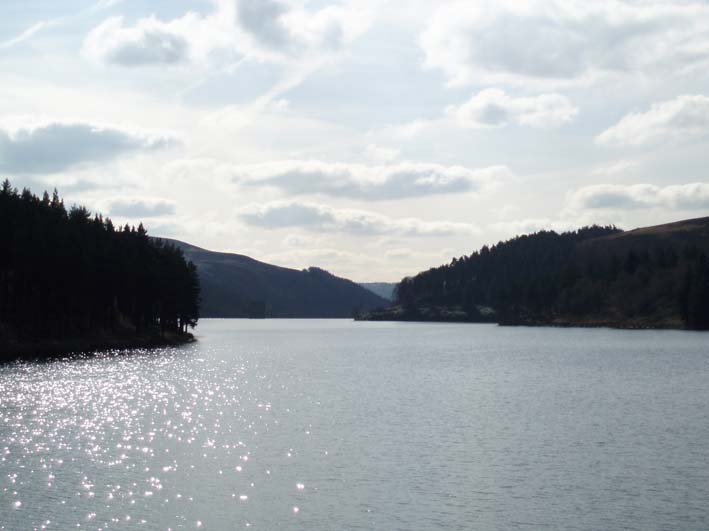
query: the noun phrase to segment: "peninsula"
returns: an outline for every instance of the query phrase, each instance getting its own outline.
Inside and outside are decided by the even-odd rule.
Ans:
[[[517,237],[453,260],[449,263],[404,279],[397,285],[395,306],[359,316],[363,320],[446,321],[453,322],[495,322],[506,325],[527,325],[638,328],[709,329],[709,217],[626,231],[610,226],[593,226],[559,234],[550,230]]]

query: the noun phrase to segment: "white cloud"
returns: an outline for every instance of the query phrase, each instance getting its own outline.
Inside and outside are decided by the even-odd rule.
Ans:
[[[177,206],[174,201],[160,198],[148,197],[124,196],[117,196],[103,202],[101,210],[107,212],[108,215],[123,218],[150,218],[174,215],[177,210]]]
[[[188,64],[203,67],[208,66],[212,63],[233,62],[239,55],[236,49],[236,36],[232,25],[217,14],[205,16],[190,12],[179,18],[166,22],[153,16],[141,19],[131,26],[125,24],[124,17],[118,16],[109,18],[93,29],[85,38],[82,51],[84,55],[98,62],[126,67]]]
[[[596,137],[596,142],[603,145],[636,146],[666,142],[686,141],[709,135],[709,97],[702,95],[682,95],[672,100],[654,104],[648,111],[629,114],[622,118],[619,122]]]
[[[400,140],[412,140],[426,131],[431,129],[438,122],[435,120],[418,119],[400,124],[390,124],[377,129],[370,130],[367,134],[370,136],[381,135],[390,136]]]
[[[316,194],[372,200],[384,200],[426,196],[431,195],[480,191],[501,181],[511,179],[512,172],[503,165],[473,170],[459,166],[444,166],[436,164],[408,163],[369,166],[360,164],[330,163],[319,161],[299,161],[295,160],[246,166],[234,166],[231,170],[234,180],[245,186],[263,186],[274,187],[292,195]]]
[[[706,66],[709,61],[709,6],[700,2],[634,2],[619,0],[484,0],[480,2],[461,1],[445,3],[437,10],[420,39],[427,67],[441,69],[453,85],[512,83],[522,85],[537,83],[552,85],[588,82],[610,73],[642,72],[676,75]]]
[[[200,159],[180,159],[170,162],[163,167],[162,172],[163,179],[167,181],[192,182],[196,180],[205,181],[229,182],[233,179],[234,168],[233,164],[222,162],[207,158]]]
[[[300,57],[314,53],[318,55],[328,51],[336,51],[345,47],[369,27],[370,20],[368,11],[360,6],[350,5],[332,5],[314,10],[309,10],[297,4],[276,0],[219,0],[220,10],[223,15],[235,21],[248,40],[242,44],[248,53],[255,55],[262,59],[274,59],[279,60],[285,57]]]
[[[543,94],[531,97],[513,97],[498,89],[487,89],[476,94],[467,102],[459,106],[452,106],[447,109],[448,114],[454,117],[459,126],[466,128],[480,128],[501,127],[512,123],[539,128],[552,128],[559,127],[569,122],[574,118],[578,111],[565,96],[558,94]]]
[[[592,171],[592,175],[609,176],[613,176],[622,175],[630,173],[635,173],[641,165],[640,161],[624,159],[626,160],[620,160],[610,164],[596,168]]]
[[[372,161],[378,163],[386,163],[391,162],[399,157],[400,151],[396,149],[383,147],[373,144],[369,144],[365,150],[366,157]]]
[[[112,8],[122,3],[124,0],[98,0],[91,9],[95,11]]]
[[[296,248],[313,247],[318,243],[317,238],[300,234],[288,234],[282,241],[283,245],[290,247]]]
[[[0,124],[0,170],[16,174],[28,174],[55,173],[83,163],[108,161],[120,155],[143,151],[150,151],[175,146],[180,142],[173,136],[165,134],[153,134],[121,127],[80,121],[33,121],[19,120],[15,123]]]
[[[569,200],[570,207],[577,209],[630,209],[659,208],[683,210],[704,209],[709,209],[709,183],[693,183],[681,185],[671,185],[663,187],[647,184],[625,185],[600,184],[582,188],[573,193]]]
[[[305,202],[276,202],[246,207],[238,214],[241,220],[250,225],[270,229],[300,228],[304,230],[345,233],[364,236],[397,234],[404,236],[446,236],[477,233],[477,228],[470,224],[444,221],[428,222],[413,218],[404,218],[394,219],[374,212],[351,209],[335,209],[325,205]]]
[[[188,60],[190,51],[190,44],[186,37],[180,33],[175,25],[166,24],[153,17],[140,20],[135,27],[124,27],[123,17],[113,17],[108,19],[91,31],[84,44],[84,51],[88,56],[103,62],[125,66],[140,66],[154,64],[175,64],[184,62]]]
[[[402,259],[408,259],[412,257],[414,253],[411,249],[407,248],[392,248],[394,249],[389,249],[385,251],[385,255],[389,258],[397,260]]]
[[[123,17],[114,17],[107,19],[89,33],[84,41],[83,54],[99,62],[129,67],[151,65],[173,65],[183,63],[202,66],[212,61],[224,67],[246,57],[254,60],[283,63],[318,62],[328,55],[342,50],[368,28],[370,22],[367,11],[344,5],[330,6],[312,11],[293,3],[273,0],[215,0],[215,11],[206,15],[189,12],[181,17],[165,22],[153,16],[138,20],[134,25],[126,25]]]

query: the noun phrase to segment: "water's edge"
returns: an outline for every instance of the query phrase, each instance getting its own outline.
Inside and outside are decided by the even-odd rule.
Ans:
[[[31,360],[52,359],[69,355],[90,354],[106,351],[137,349],[153,349],[188,344],[197,340],[191,333],[178,334],[172,333],[167,333],[163,336],[155,335],[135,336],[109,335],[67,340],[48,340],[28,342],[0,342],[0,363],[10,362],[20,360]]]

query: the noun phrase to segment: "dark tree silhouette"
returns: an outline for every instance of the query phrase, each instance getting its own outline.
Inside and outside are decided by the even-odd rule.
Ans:
[[[680,307],[683,319],[689,328],[701,330],[709,329],[709,261],[704,253],[697,256],[687,270],[680,294]]]
[[[633,321],[639,325],[656,322],[670,323],[680,317],[687,328],[709,329],[709,266],[706,258],[697,247],[684,242],[685,234],[675,240],[665,237],[619,238],[621,231],[614,227],[593,226],[560,234],[548,231],[518,237],[454,260],[450,263],[402,280],[395,290],[396,302],[409,317],[423,308],[454,308],[466,312],[472,322],[481,320],[480,307],[494,308],[499,321],[509,323],[546,323],[554,321],[613,324]]]
[[[187,262],[179,248],[149,237],[143,226],[115,229],[110,219],[94,216],[83,206],[74,206],[67,210],[55,189],[51,197],[45,192],[40,199],[26,189],[20,193],[5,179],[0,188],[0,340],[14,336],[16,340],[67,339],[82,338],[98,332],[133,330],[137,334],[166,334],[170,332],[185,332],[198,322],[200,283],[194,265]]]

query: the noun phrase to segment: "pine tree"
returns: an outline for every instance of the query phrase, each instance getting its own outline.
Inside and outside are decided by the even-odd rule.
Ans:
[[[150,238],[142,224],[136,229],[128,225],[117,231],[110,219],[91,214],[84,206],[74,206],[67,211],[56,189],[51,197],[45,192],[40,199],[25,188],[20,195],[6,179],[0,187],[0,334],[0,345],[9,335],[24,340],[79,338],[104,331],[116,331],[130,320],[138,333],[149,333],[160,328],[164,333],[185,331],[196,325],[199,315],[199,282],[194,265],[187,262],[179,250]]]

